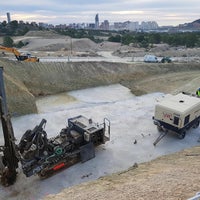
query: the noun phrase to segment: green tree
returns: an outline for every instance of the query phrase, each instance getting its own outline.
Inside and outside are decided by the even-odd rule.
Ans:
[[[116,42],[120,43],[121,41],[121,36],[119,35],[115,35],[117,36],[112,36],[108,38],[108,41],[112,42]]]
[[[138,36],[137,34],[135,38],[138,43],[142,43],[145,39],[145,38],[144,34],[138,34]]]
[[[3,25],[5,27],[7,24],[6,20],[5,22],[4,20],[2,23],[2,27]]]
[[[152,33],[154,34],[150,34],[149,37],[149,42],[153,44],[160,44],[161,40],[161,35],[158,33]]]
[[[18,28],[18,21],[16,20],[12,21],[10,23],[11,28],[15,30],[16,29]]]
[[[3,45],[7,47],[13,47],[14,43],[11,37],[7,36],[6,35],[3,39]]]
[[[18,48],[20,48],[24,46],[24,43],[21,41],[19,41],[16,46]]]
[[[146,48],[149,47],[149,43],[145,40],[144,40],[140,43],[140,47]]]
[[[195,47],[195,45],[198,40],[197,36],[194,34],[187,34],[185,37],[185,43],[186,47]]]
[[[131,43],[135,43],[135,37],[134,39],[133,35],[129,34],[127,34],[123,36],[122,39],[122,43],[126,45],[129,45]]]

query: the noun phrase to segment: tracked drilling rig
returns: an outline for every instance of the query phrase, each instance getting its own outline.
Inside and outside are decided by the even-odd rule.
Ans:
[[[0,105],[1,119],[4,139],[5,143],[0,149],[0,171],[1,181],[3,185],[8,186],[12,184],[16,181],[18,164],[19,162],[24,174],[28,177],[33,175],[37,175],[42,178],[45,178],[64,168],[68,167],[78,162],[85,162],[95,157],[95,147],[103,144],[110,139],[110,121],[105,117],[102,124],[94,123],[92,119],[89,119],[81,115],[67,119],[68,125],[63,128],[59,133],[59,134],[52,138],[48,138],[45,130],[44,129],[47,122],[44,118],[41,120],[40,124],[35,126],[35,128],[27,130],[22,136],[18,145],[16,145],[11,121],[6,102],[6,98],[3,79],[3,68],[0,66]]]

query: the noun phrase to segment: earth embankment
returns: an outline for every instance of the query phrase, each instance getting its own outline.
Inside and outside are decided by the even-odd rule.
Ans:
[[[179,63],[164,64],[158,63],[154,64],[136,63],[129,63],[131,64],[121,63],[95,62],[79,62],[41,63],[43,62],[36,63],[32,63],[12,61],[1,59],[0,64],[4,69],[4,74],[6,89],[8,106],[11,113],[13,114],[20,115],[37,112],[37,110],[35,102],[37,97],[68,91],[116,83],[120,83],[125,86],[130,88],[134,94],[138,95],[153,92],[171,92],[178,88],[184,89],[190,92],[194,92],[199,82],[200,68],[198,64],[185,63],[177,64]],[[187,88],[183,87],[187,84]],[[191,82],[196,84],[191,84]]]
[[[86,200],[91,200],[95,199],[102,200],[109,200],[113,199],[124,200],[153,200],[157,199],[162,200],[185,200],[195,195],[200,188],[199,185],[199,175],[200,171],[199,164],[199,153],[200,147],[195,147],[170,155],[161,157],[154,160],[150,162],[144,163],[138,165],[136,164],[132,167],[125,171],[113,174],[112,175],[103,177],[97,180],[80,184],[80,185],[69,188],[64,189],[61,193],[54,195],[54,194],[46,196],[43,200],[79,200],[77,199]]]

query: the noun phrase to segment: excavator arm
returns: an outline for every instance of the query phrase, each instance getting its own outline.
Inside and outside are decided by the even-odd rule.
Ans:
[[[8,47],[0,46],[0,50],[4,50],[3,51],[14,53],[13,54],[18,57],[19,56],[20,56],[19,50],[18,52],[17,49],[10,47]]]
[[[16,180],[17,173],[16,169],[18,168],[18,164],[19,160],[17,154],[16,146],[15,141],[13,129],[9,113],[8,112],[6,100],[6,96],[5,91],[3,77],[3,69],[4,68],[0,67],[0,114],[4,139],[4,146],[0,146],[0,173],[1,181],[4,186],[8,186],[13,184]]]

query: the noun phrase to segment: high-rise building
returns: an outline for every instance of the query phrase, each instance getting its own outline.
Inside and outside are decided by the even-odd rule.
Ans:
[[[107,20],[103,20],[105,21],[101,23],[100,29],[107,30],[109,30],[109,21]]]
[[[141,29],[146,30],[158,29],[159,26],[158,26],[157,22],[153,21],[149,21],[145,22],[143,21],[141,24]]]
[[[7,23],[10,23],[11,21],[10,13],[8,11],[7,13]]]
[[[95,29],[99,29],[99,18],[98,14],[96,14],[95,19]]]
[[[137,22],[130,22],[128,25],[128,30],[132,31],[136,31],[139,30],[139,22],[135,21]]]

